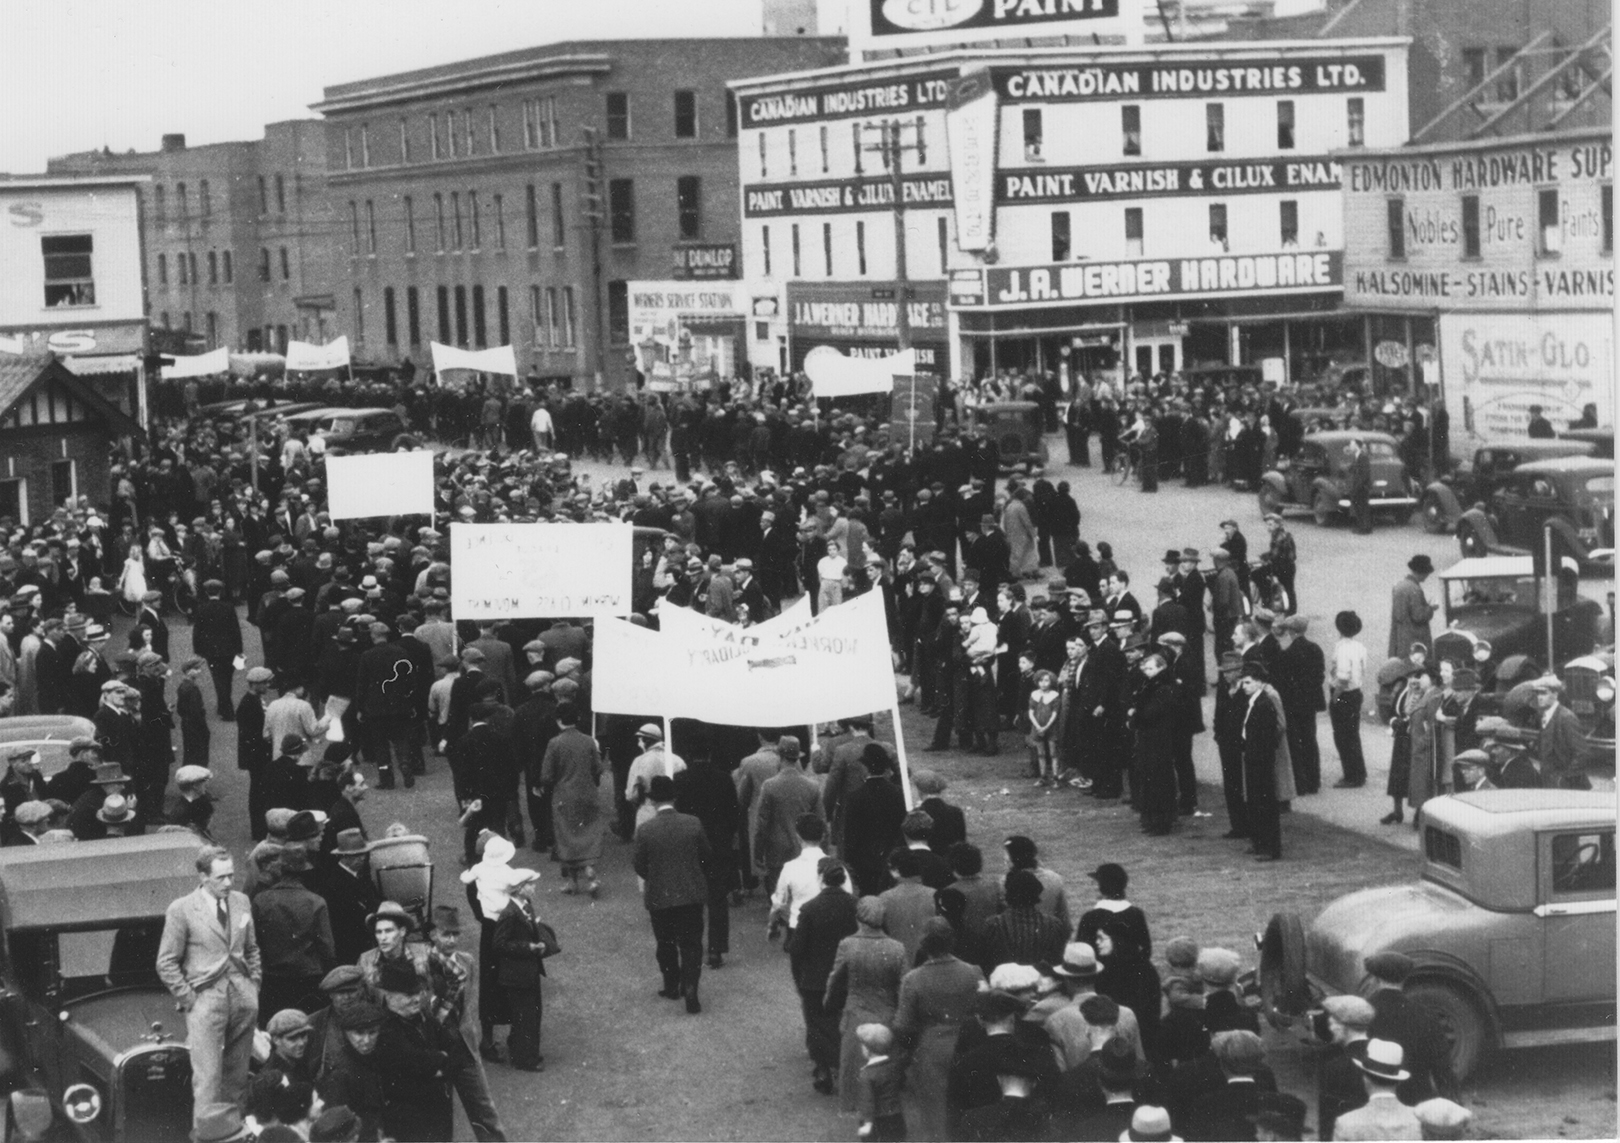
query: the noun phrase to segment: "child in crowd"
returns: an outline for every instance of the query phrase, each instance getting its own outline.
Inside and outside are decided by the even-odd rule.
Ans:
[[[1060,694],[1055,688],[1056,678],[1050,670],[1042,670],[1034,673],[1034,690],[1029,694],[1028,705],[1029,733],[1027,739],[1031,752],[1031,760],[1037,775],[1036,784],[1040,786],[1054,786],[1058,785],[1057,770],[1057,732]]]
[[[183,750],[182,765],[209,766],[210,732],[207,720],[206,705],[198,682],[206,664],[200,657],[191,657],[182,664],[182,677],[177,687],[175,709],[181,725]]]
[[[890,1054],[893,1046],[893,1033],[888,1026],[876,1022],[857,1026],[856,1033],[865,1060],[860,1073],[857,1099],[858,1137],[864,1141],[900,1141],[906,1139],[906,1128],[900,1093],[903,1073],[899,1064]]]

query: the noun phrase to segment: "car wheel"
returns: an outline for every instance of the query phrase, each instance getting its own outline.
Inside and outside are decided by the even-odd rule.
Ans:
[[[406,433],[395,437],[390,446],[390,451],[398,451],[403,450],[414,451],[421,447],[419,440],[413,435]]]
[[[1442,535],[1450,530],[1450,520],[1438,497],[1431,495],[1424,497],[1421,506],[1423,528],[1431,534]]]
[[[1281,515],[1283,508],[1282,497],[1272,485],[1263,482],[1258,492],[1258,504],[1262,516],[1273,513]]]
[[[1306,972],[1306,947],[1304,926],[1297,913],[1279,912],[1273,916],[1261,939],[1259,980],[1264,1012],[1274,1027],[1285,1027],[1289,1018],[1300,1015],[1309,1007],[1310,996]]]
[[[1484,1015],[1474,1000],[1452,985],[1431,981],[1418,981],[1407,985],[1404,990],[1408,999],[1426,1009],[1439,1026],[1450,1047],[1454,1074],[1460,1084],[1468,1077],[1477,1065],[1486,1046],[1489,1033]]]
[[[1312,510],[1314,519],[1317,524],[1324,527],[1331,525],[1338,508],[1337,501],[1327,489],[1318,489],[1313,499]]]
[[[1458,535],[1460,552],[1463,558],[1482,557],[1488,554],[1488,547],[1475,527],[1465,522],[1459,526]]]

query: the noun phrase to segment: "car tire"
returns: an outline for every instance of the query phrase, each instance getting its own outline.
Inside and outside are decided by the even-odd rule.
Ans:
[[[1465,521],[1458,527],[1458,536],[1460,553],[1463,558],[1482,557],[1489,554],[1489,548],[1484,539],[1473,525]]]
[[[1284,507],[1282,497],[1272,485],[1262,482],[1257,495],[1259,509],[1262,516],[1273,513],[1281,515]]]
[[[1421,502],[1422,524],[1425,531],[1435,535],[1442,535],[1451,531],[1451,522],[1445,509],[1436,495],[1426,495]]]
[[[413,434],[403,433],[394,438],[390,445],[390,451],[400,451],[401,449],[414,451],[421,448],[420,441]]]
[[[1477,1065],[1487,1046],[1490,1034],[1486,1018],[1477,1002],[1457,987],[1443,982],[1418,980],[1407,984],[1404,989],[1408,1000],[1421,1006],[1431,1015],[1447,1039],[1451,1050],[1453,1073],[1459,1083],[1465,1081]]]
[[[1326,527],[1331,526],[1338,509],[1337,501],[1327,489],[1318,489],[1315,493],[1312,503],[1312,511],[1315,521],[1319,526]]]
[[[1306,945],[1304,925],[1298,913],[1280,912],[1273,915],[1261,939],[1259,981],[1264,1013],[1273,1027],[1287,1026],[1288,1018],[1302,1015],[1311,1004],[1306,962]]]

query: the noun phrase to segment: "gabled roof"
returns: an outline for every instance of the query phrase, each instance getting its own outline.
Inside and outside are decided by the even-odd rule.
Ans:
[[[139,433],[143,430],[136,421],[102,396],[90,385],[73,373],[54,354],[32,355],[13,355],[0,353],[0,420],[36,385],[55,382],[108,423],[108,428],[117,433]]]

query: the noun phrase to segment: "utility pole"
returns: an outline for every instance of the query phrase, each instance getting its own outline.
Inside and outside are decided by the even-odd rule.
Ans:
[[[584,150],[584,187],[582,195],[582,214],[589,237],[592,262],[592,285],[593,343],[596,381],[599,388],[605,376],[605,351],[600,240],[604,216],[602,144],[596,127],[584,127],[582,131]]]
[[[891,193],[891,206],[895,235],[895,268],[897,304],[896,321],[898,349],[902,352],[911,348],[909,304],[911,293],[908,278],[907,255],[907,236],[903,195],[902,158],[906,151],[916,152],[919,165],[926,162],[926,142],[923,120],[920,116],[912,124],[896,120],[860,125],[862,153],[878,153],[888,168]],[[877,132],[876,140],[867,142],[867,132]],[[914,134],[910,142],[904,141],[903,134],[908,131]]]

